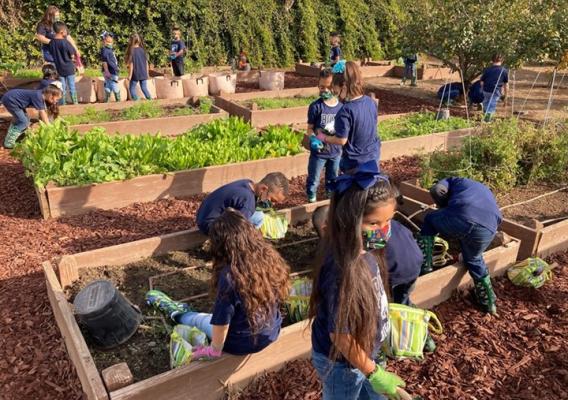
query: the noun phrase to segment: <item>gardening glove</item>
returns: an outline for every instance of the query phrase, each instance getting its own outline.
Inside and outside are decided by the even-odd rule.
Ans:
[[[211,361],[221,357],[222,354],[222,350],[217,350],[212,346],[204,346],[198,347],[192,352],[192,361]]]
[[[387,396],[390,400],[397,400],[401,398],[397,393],[397,388],[406,386],[405,382],[398,376],[385,370],[381,367],[377,365],[376,371],[370,375],[368,379],[372,386],[374,391],[379,394],[383,394]]]
[[[317,138],[317,137],[312,135],[309,139],[310,141],[310,150],[316,152],[317,152],[323,149],[324,147],[324,145],[322,141]]]

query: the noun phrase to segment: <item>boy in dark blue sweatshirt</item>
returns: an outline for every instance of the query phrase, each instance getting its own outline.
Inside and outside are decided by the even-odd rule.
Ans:
[[[184,57],[186,50],[186,46],[184,42],[181,38],[181,30],[177,27],[172,30],[173,39],[170,46],[170,59],[173,72],[174,76],[178,77],[184,75]]]

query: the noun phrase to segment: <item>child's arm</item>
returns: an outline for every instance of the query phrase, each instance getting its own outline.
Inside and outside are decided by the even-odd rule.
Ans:
[[[322,132],[317,135],[318,139],[325,143],[339,145],[343,146],[347,143],[348,139],[346,138],[340,138],[336,136],[330,136],[326,135]]]
[[[38,110],[39,118],[42,121],[47,124],[49,124],[50,123],[48,115],[46,110]]]
[[[108,63],[104,61],[102,63],[103,70],[103,74],[105,78],[110,78],[111,75],[108,68]]]
[[[75,41],[74,40],[71,35],[67,35],[66,40],[71,44],[74,49],[77,56],[79,56],[81,55],[79,50],[77,46]]]
[[[48,44],[52,41],[51,40],[45,36],[39,33],[36,33],[36,38],[40,43],[48,45],[46,44]]]
[[[128,75],[128,80],[132,80],[133,70],[133,64],[131,61],[127,66],[129,72]]]

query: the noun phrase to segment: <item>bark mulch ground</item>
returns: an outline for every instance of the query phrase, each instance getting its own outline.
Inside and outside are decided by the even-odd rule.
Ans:
[[[475,309],[469,294],[457,294],[450,300],[434,308],[445,330],[443,335],[435,337],[438,347],[434,354],[426,356],[423,362],[408,360],[389,362],[388,369],[397,373],[407,382],[407,391],[415,396],[420,395],[426,400],[454,399],[465,400],[499,399],[503,400],[568,399],[568,303],[568,252],[551,258],[562,265],[555,271],[554,279],[538,290],[515,287],[504,277],[497,280],[495,286],[498,297],[498,317],[484,315]],[[231,396],[231,400],[321,399],[321,387],[314,370],[308,360],[290,362],[283,370],[270,373],[258,379],[241,393]]]
[[[149,203],[142,203],[116,210],[101,210],[82,215],[46,221],[42,220],[31,179],[25,177],[21,164],[10,156],[7,150],[1,149],[0,155],[0,391],[2,400],[43,399],[81,399],[80,384],[68,357],[47,298],[44,279],[40,263],[59,255],[79,252],[187,229],[194,226],[194,216],[203,195],[194,196],[184,199],[165,199]],[[384,169],[392,174],[399,181],[417,176],[419,165],[415,158],[405,158],[383,164]],[[304,178],[297,178],[291,181],[291,197],[283,207],[304,203]],[[6,127],[0,137],[3,142]]]

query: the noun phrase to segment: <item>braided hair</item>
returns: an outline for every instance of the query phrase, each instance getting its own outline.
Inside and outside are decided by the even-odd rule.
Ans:
[[[324,258],[331,253],[338,268],[338,311],[335,323],[337,333],[349,332],[353,340],[351,345],[357,344],[370,355],[375,343],[380,315],[380,309],[368,266],[362,256],[363,250],[362,224],[364,217],[380,207],[399,200],[400,192],[389,177],[380,179],[368,189],[362,189],[357,185],[353,185],[342,193],[335,193],[331,201],[327,225],[328,231],[320,250],[314,270],[314,279],[312,295],[310,301],[309,318],[314,319],[321,301],[321,293],[318,283]],[[388,283],[387,269],[383,249],[372,253],[377,259],[383,282]],[[334,348],[330,356],[332,360],[337,359],[338,351]]]

